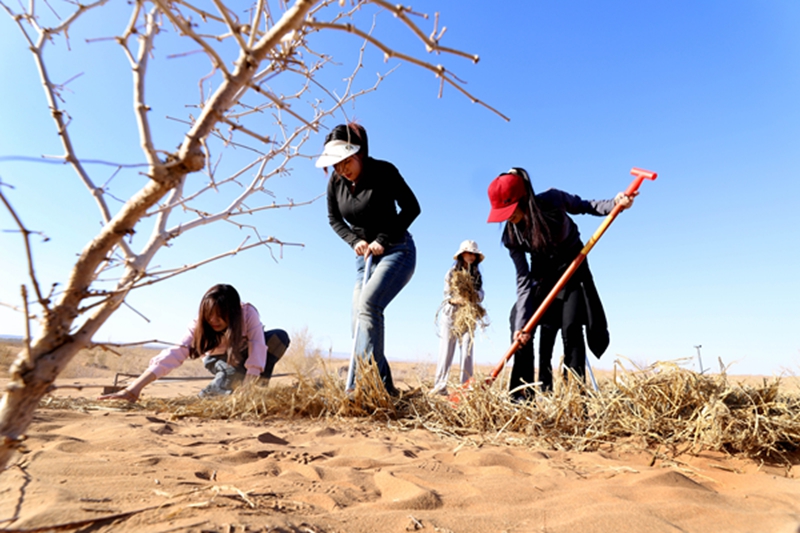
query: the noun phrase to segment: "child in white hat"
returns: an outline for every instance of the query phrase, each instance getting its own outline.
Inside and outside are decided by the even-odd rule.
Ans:
[[[475,241],[465,239],[454,256],[455,262],[445,275],[444,299],[439,316],[440,338],[440,348],[434,384],[430,394],[447,394],[447,379],[454,355],[456,345],[458,342],[461,357],[460,366],[460,383],[465,383],[471,379],[473,374],[473,355],[474,333],[477,325],[484,325],[485,310],[479,305],[484,296],[481,273],[478,266],[484,257]]]

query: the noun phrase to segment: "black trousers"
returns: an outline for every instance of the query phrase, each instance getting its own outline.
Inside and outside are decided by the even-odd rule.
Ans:
[[[585,379],[586,351],[582,322],[579,318],[584,308],[583,292],[579,288],[565,294],[565,300],[556,299],[551,305],[540,328],[539,349],[539,379],[542,391],[549,391],[553,388],[552,365],[552,356],[557,333],[560,328],[564,350],[564,377],[570,371],[577,375],[582,381]]]
[[[552,390],[553,382],[551,361],[557,333],[560,328],[564,347],[565,362],[564,376],[570,371],[575,373],[581,380],[585,379],[586,349],[583,327],[586,322],[586,301],[581,283],[584,263],[558,296],[551,304],[538,326],[540,335],[539,344],[539,379],[543,391]],[[532,334],[532,340],[515,352],[509,387],[510,390],[534,383],[534,339]],[[535,303],[535,311],[555,284],[553,281],[545,290],[540,291]],[[512,343],[516,325],[515,314],[516,308],[512,307],[511,320],[511,337]],[[526,389],[512,394],[516,399],[530,396],[532,389]]]

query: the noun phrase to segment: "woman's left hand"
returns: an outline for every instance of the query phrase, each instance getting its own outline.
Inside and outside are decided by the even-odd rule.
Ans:
[[[630,208],[633,204],[635,195],[638,195],[638,191],[634,191],[631,195],[627,195],[623,192],[618,193],[615,197],[615,205],[621,205],[623,210]]]
[[[139,396],[137,392],[124,388],[122,389],[112,393],[102,395],[97,397],[97,400],[124,400],[130,403],[134,403],[138,400]]]
[[[376,241],[374,241],[369,244],[369,250],[371,254],[375,256],[379,256],[383,254],[385,250],[383,246],[379,243]]]

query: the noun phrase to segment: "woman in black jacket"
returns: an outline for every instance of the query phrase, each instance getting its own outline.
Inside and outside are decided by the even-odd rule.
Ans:
[[[384,353],[384,309],[410,280],[416,265],[415,244],[408,228],[421,211],[417,199],[396,168],[390,163],[369,157],[367,132],[360,124],[337,125],[326,137],[324,151],[315,164],[320,168],[334,167],[334,171],[328,183],[327,196],[329,223],[334,230],[355,252],[357,274],[353,298],[353,315],[358,324],[355,352],[363,361],[371,357],[377,366],[387,392],[396,394],[389,366]],[[370,254],[373,259],[368,281],[362,292],[366,259]],[[348,390],[354,389],[354,379],[345,384]]]
[[[588,201],[554,188],[535,195],[528,173],[522,168],[514,168],[507,173],[500,175],[490,184],[488,192],[492,208],[487,222],[506,222],[502,239],[516,267],[517,301],[511,313],[512,340],[518,340],[523,346],[515,353],[510,386],[515,400],[527,397],[534,378],[532,335],[521,330],[584,246],[577,227],[569,214],[607,215],[618,202],[625,208],[632,206],[633,198],[620,193],[612,200]],[[583,381],[585,374],[586,355],[583,328],[587,327],[588,346],[596,356],[602,355],[609,343],[606,319],[588,264],[585,260],[558,295],[542,320],[540,340],[539,379],[543,390],[552,390],[551,357],[556,330],[561,329],[565,360],[565,376],[568,369]]]

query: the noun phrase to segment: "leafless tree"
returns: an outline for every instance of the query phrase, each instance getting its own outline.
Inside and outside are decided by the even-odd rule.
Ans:
[[[33,306],[41,318],[35,338],[26,335],[24,346],[11,368],[11,379],[0,402],[0,469],[5,467],[31,422],[35,408],[76,352],[91,344],[93,336],[135,288],[156,283],[219,258],[259,246],[281,247],[287,244],[241,222],[247,214],[296,204],[276,204],[265,187],[269,178],[288,173],[291,159],[309,156],[303,145],[328,119],[358,97],[377,88],[382,76],[372,85],[358,90],[354,83],[361,61],[344,80],[325,79],[324,70],[334,59],[319,47],[319,35],[334,32],[362,43],[360,52],[376,47],[385,55],[430,71],[440,80],[440,88],[451,86],[482,106],[445,67],[414,55],[423,50],[434,57],[460,57],[477,62],[478,57],[442,46],[438,15],[432,20],[402,6],[379,0],[261,0],[241,11],[220,0],[131,0],[126,27],[108,31],[116,37],[98,36],[97,41],[116,41],[130,64],[134,113],[143,164],[134,170],[119,165],[120,172],[132,173],[141,185],[136,193],[124,195],[116,212],[108,198],[115,198],[111,179],[101,185],[72,141],[70,116],[60,95],[65,86],[52,80],[46,50],[54,41],[69,44],[70,33],[87,15],[121,6],[104,0],[88,4],[29,1],[16,7],[2,0],[0,6],[15,21],[32,54],[64,153],[58,158],[70,167],[96,203],[103,223],[98,233],[89,239],[57,292],[43,290],[37,278],[31,244],[32,232],[4,193],[4,183],[0,182],[0,199],[16,223],[25,245],[32,294],[22,287],[27,332]],[[176,151],[157,147],[145,88],[169,89],[146,76],[158,41],[160,50],[178,41],[183,45],[182,55],[198,53],[208,61],[208,75],[198,80],[200,97],[179,120],[186,124],[181,138],[171,140]],[[248,229],[250,237],[227,251],[188,265],[157,271],[150,265],[156,253],[186,232],[223,221]],[[377,36],[375,17],[383,11],[393,16],[392,24],[401,24],[422,44],[419,50],[402,51],[387,44]],[[219,155],[232,147],[253,155],[239,170],[220,174]],[[224,205],[211,211],[204,200],[210,192],[226,194]],[[136,250],[130,236],[149,230],[149,238]],[[433,27],[431,32],[422,32],[422,23]]]

